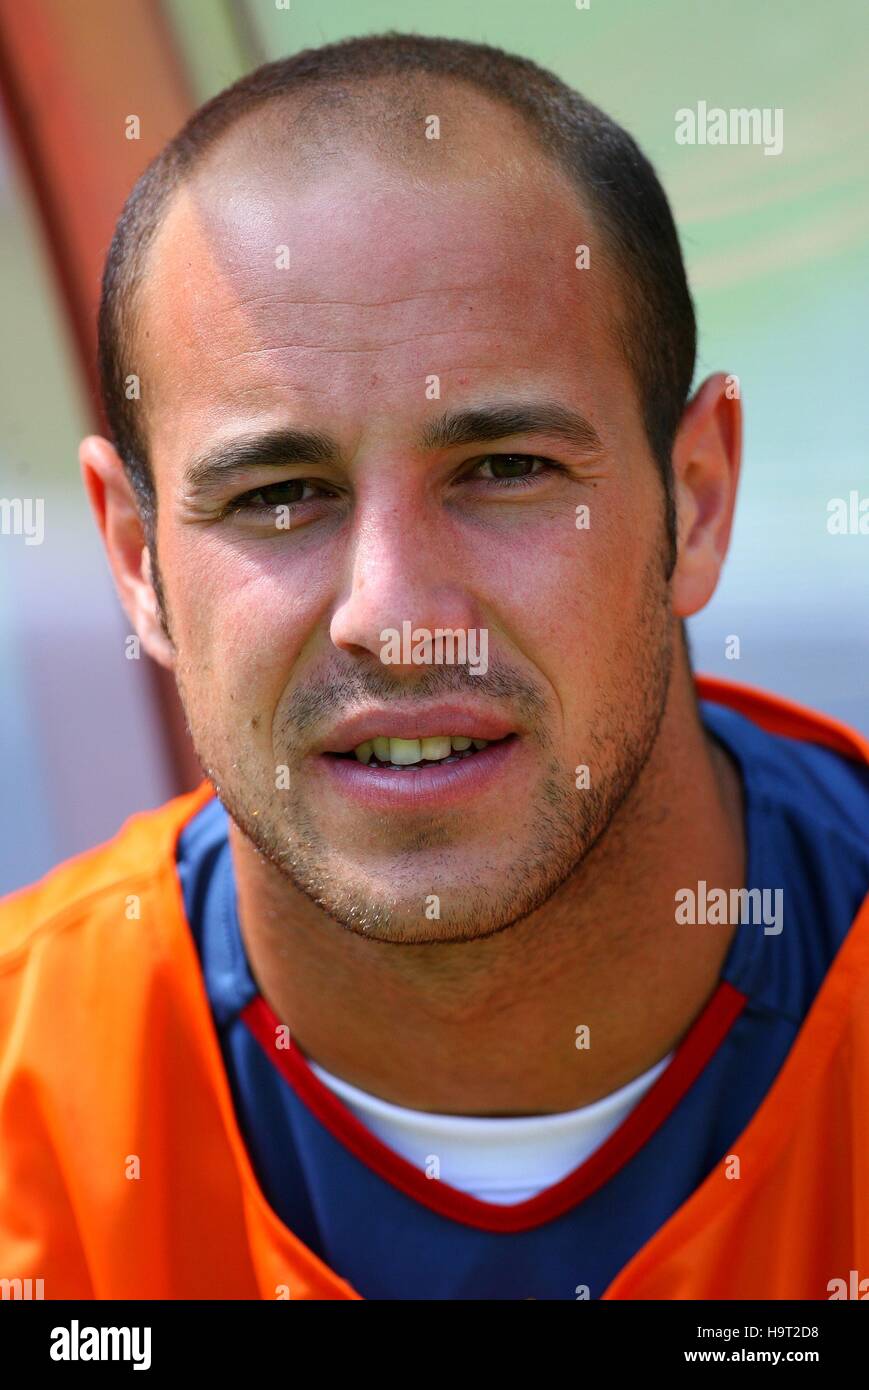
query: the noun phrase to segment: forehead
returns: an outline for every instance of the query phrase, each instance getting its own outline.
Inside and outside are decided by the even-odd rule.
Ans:
[[[419,151],[393,160],[368,142],[301,161],[281,140],[234,133],[175,195],[150,253],[137,335],[153,465],[219,440],[243,425],[319,421],[362,431],[368,422],[427,407],[426,380],[438,375],[442,397],[531,387],[560,388],[578,401],[617,399],[631,387],[614,332],[619,305],[603,239],[573,186],[550,166],[518,127],[484,108],[475,113],[463,107],[464,130],[444,120],[440,138],[450,140],[429,159],[424,136]],[[590,268],[575,266],[579,245],[591,247]]]

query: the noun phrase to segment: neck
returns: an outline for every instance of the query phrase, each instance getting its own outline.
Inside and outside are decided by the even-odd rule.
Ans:
[[[673,680],[656,746],[633,791],[585,862],[541,909],[494,937],[458,944],[398,945],[364,939],[337,925],[261,858],[233,824],[230,831],[244,944],[260,990],[306,1054],[338,1076],[393,1103],[423,1110],[470,1115],[538,1114],[574,1109],[607,1095],[652,1066],[677,1045],[714,991],[735,927],[675,924],[675,892],[702,880],[726,889],[744,886],[745,858],[740,778],[729,757],[702,729],[687,669]],[[588,1046],[577,1048],[577,1028],[588,1027]]]

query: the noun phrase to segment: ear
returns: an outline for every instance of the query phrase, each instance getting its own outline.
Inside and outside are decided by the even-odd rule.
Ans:
[[[79,459],[84,483],[96,521],[102,536],[118,594],[124,609],[148,654],[162,666],[172,670],[174,663],[174,649],[160,622],[159,607],[152,582],[150,558],[136,500],[119,455],[107,440],[98,436],[87,436],[79,446]]]
[[[678,528],[678,556],[672,579],[673,615],[684,619],[705,607],[715,590],[729,543],[741,460],[742,414],[735,378],[719,372],[706,380],[688,403],[675,438],[672,457]]]

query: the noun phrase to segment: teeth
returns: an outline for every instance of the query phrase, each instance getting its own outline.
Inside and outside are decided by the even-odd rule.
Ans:
[[[361,743],[353,750],[357,760],[366,765],[375,757],[379,763],[390,763],[396,766],[410,766],[423,761],[441,761],[456,753],[465,753],[471,749],[480,750],[488,746],[488,740],[457,736],[442,735],[416,739],[404,739],[379,736]]]
[[[390,752],[390,761],[396,765],[405,766],[419,762],[421,758],[421,741],[416,739],[404,739],[390,738],[389,742]]]
[[[420,742],[422,760],[439,760],[449,756],[452,750],[451,740],[448,736],[444,737],[443,736],[423,738]]]

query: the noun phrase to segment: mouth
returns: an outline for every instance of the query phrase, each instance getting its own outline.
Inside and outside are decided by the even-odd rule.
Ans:
[[[383,770],[406,772],[413,771],[418,772],[454,764],[474,758],[488,748],[515,738],[513,733],[499,739],[486,739],[447,734],[415,738],[397,738],[384,735],[366,740],[347,751],[327,754],[328,756],[358,763],[373,773]]]
[[[521,795],[523,763],[527,774],[527,758],[520,756],[525,740],[512,732],[491,739],[475,738],[467,734],[427,735],[422,738],[374,736],[346,750],[325,750],[309,764],[327,796],[337,796],[340,803],[364,812],[430,815],[464,808],[466,812],[482,797],[500,797],[507,803]]]

